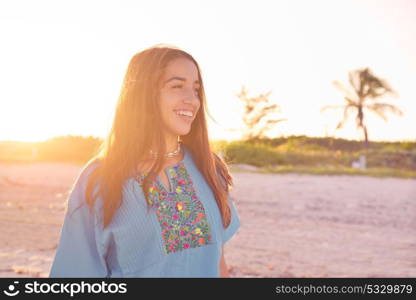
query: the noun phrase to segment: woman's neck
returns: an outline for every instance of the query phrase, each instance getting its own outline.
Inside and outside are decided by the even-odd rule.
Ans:
[[[163,160],[163,167],[161,168],[165,169],[167,167],[174,165],[183,159],[185,154],[185,150],[181,144],[181,150],[176,156],[172,157],[164,157]],[[137,167],[137,171],[141,173],[148,172],[156,161],[156,158],[152,157],[149,157],[148,159],[139,162]]]
[[[170,161],[174,161],[179,157],[183,157],[183,144],[179,145],[178,136],[174,136],[170,135],[166,137],[165,141],[166,151],[162,156],[164,156],[164,160],[168,162]],[[179,149],[180,151],[175,156],[171,157],[165,157],[166,153],[171,153],[176,151]],[[155,144],[151,149],[153,153],[157,153],[157,155],[159,155],[157,152],[157,148]],[[152,156],[149,157],[152,158]]]
[[[168,135],[170,136],[167,136],[165,141],[167,152],[168,153],[176,151],[178,147],[178,136],[174,135],[176,136]]]

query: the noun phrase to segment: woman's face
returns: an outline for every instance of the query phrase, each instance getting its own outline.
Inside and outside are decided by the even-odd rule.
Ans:
[[[185,135],[189,133],[192,124],[200,107],[200,100],[198,95],[198,91],[200,87],[198,77],[198,71],[195,65],[191,60],[184,58],[176,58],[168,64],[164,75],[162,78],[162,85],[160,93],[160,103],[162,118],[165,127],[167,131],[166,133],[176,140],[177,136]]]

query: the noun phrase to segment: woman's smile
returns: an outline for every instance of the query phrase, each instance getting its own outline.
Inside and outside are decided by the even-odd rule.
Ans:
[[[194,119],[194,115],[193,111],[183,109],[177,109],[179,110],[174,110],[174,112],[178,117],[180,119],[188,123],[192,123],[193,119]]]

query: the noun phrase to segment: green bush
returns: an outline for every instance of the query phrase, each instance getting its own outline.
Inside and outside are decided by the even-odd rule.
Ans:
[[[230,142],[223,140],[211,141],[212,150],[217,153],[222,152],[225,160],[229,164],[247,164],[259,167],[275,167],[292,166],[298,168],[332,168],[350,168],[353,161],[359,159],[361,154],[366,154],[368,168],[382,168],[407,170],[411,171],[416,170],[416,142],[371,142],[367,150],[363,149],[362,142],[326,137],[289,136],[289,137],[251,139],[246,141],[234,141]],[[43,142],[26,143],[22,142],[0,142],[0,162],[49,161],[86,162],[96,152],[102,140],[100,138],[75,136],[70,135],[53,138]]]
[[[298,138],[287,139],[289,140],[276,146],[272,146],[269,140],[253,140],[247,141],[221,142],[221,150],[225,155],[226,162],[229,164],[248,164],[259,167],[263,167],[281,165],[303,167],[324,167],[350,168],[353,161],[359,159],[360,155],[365,154],[368,168],[393,168],[407,170],[416,170],[416,151],[406,151],[402,149],[402,143],[391,143],[386,150],[386,144],[382,143],[378,144],[374,143],[372,148],[365,150],[361,149],[354,151],[331,150],[320,144],[312,144],[306,137]]]
[[[281,155],[268,146],[261,144],[251,144],[243,142],[231,142],[224,148],[224,153],[225,159],[228,164],[235,164],[239,163],[248,164],[259,167],[263,167],[269,165],[282,164],[284,161]]]

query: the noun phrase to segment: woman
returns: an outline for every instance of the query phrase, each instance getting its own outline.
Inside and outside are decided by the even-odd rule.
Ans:
[[[229,187],[233,186],[232,178],[224,161],[210,149],[205,113],[206,105],[204,90],[199,66],[193,57],[184,51],[172,46],[156,45],[134,55],[128,66],[115,112],[112,128],[96,156],[88,162],[79,175],[71,191],[59,242],[49,277],[228,277],[223,245],[239,230],[240,223],[237,211],[229,196]]]

